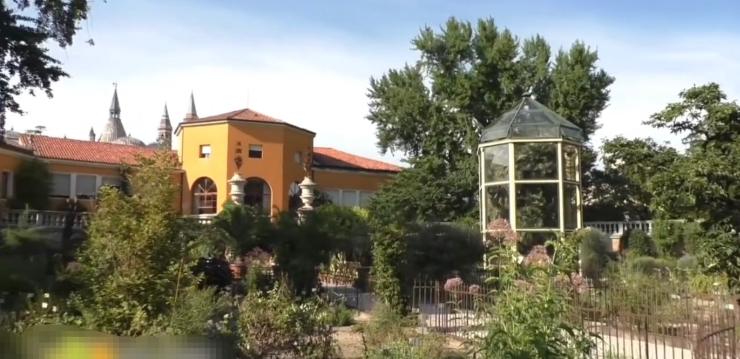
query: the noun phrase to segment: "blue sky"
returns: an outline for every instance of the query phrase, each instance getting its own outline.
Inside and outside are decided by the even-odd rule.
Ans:
[[[602,126],[594,138],[597,146],[602,139],[622,135],[633,137],[651,136],[680,147],[680,140],[668,133],[640,125],[648,116],[677,98],[678,91],[695,84],[717,81],[732,99],[740,97],[740,6],[730,1],[489,1],[271,1],[113,0],[93,2],[89,21],[84,23],[73,47],[53,50],[71,76],[54,85],[55,98],[23,96],[20,103],[27,112],[25,116],[10,115],[8,126],[20,130],[43,124],[51,135],[85,139],[91,126],[99,133],[105,124],[113,82],[118,82],[124,125],[129,133],[148,142],[154,140],[163,104],[167,101],[174,124],[184,116],[189,92],[194,90],[199,114],[203,116],[248,107],[317,132],[316,146],[329,146],[374,158],[398,162],[402,156],[378,154],[373,126],[366,120],[368,79],[419,57],[410,48],[410,41],[425,24],[437,28],[451,16],[473,21],[481,17],[493,17],[497,23],[523,38],[540,33],[558,49],[580,39],[600,51],[600,66],[616,77],[611,100],[600,121]],[[95,47],[83,43],[93,37]]]

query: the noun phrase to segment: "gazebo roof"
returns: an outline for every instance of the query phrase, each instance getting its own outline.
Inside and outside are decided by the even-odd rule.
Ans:
[[[552,138],[562,138],[582,143],[584,140],[582,130],[577,126],[556,113],[534,99],[529,97],[524,97],[516,108],[504,114],[490,125],[483,129],[481,139],[482,143],[505,139],[529,139]]]

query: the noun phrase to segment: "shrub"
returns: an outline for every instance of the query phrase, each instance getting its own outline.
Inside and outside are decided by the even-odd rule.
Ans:
[[[41,210],[47,209],[49,204],[48,200],[52,185],[51,180],[52,176],[46,163],[35,158],[30,160],[23,160],[17,167],[14,180],[15,184],[15,196],[12,202],[12,207],[21,208],[27,206],[32,209]]]
[[[340,304],[330,306],[328,312],[330,325],[335,326],[348,326],[354,324],[354,311],[346,307],[343,303],[338,303]]]
[[[361,262],[364,265],[369,265],[371,260],[370,228],[367,219],[367,212],[359,208],[351,208],[343,207],[331,204],[325,204],[317,209],[314,215],[320,217],[320,230],[333,238],[335,245],[335,250],[344,254],[345,258],[349,261]]]
[[[651,237],[640,229],[634,229],[625,234],[627,236],[628,250],[628,255],[635,257],[648,256],[653,257],[657,257],[657,248],[655,243]]]
[[[632,272],[639,273],[645,275],[651,275],[666,276],[670,273],[671,267],[670,263],[667,260],[646,256],[641,257],[633,258],[629,260],[629,267]]]
[[[597,230],[586,228],[578,231],[574,233],[573,238],[575,241],[580,242],[580,250],[581,270],[584,276],[593,280],[597,280],[601,278],[610,261],[611,245],[609,238],[603,233]]]
[[[333,236],[323,231],[323,223],[324,217],[320,216],[309,215],[304,222],[300,223],[288,213],[281,213],[277,219],[275,225],[274,251],[277,272],[282,276],[286,276],[290,286],[297,293],[304,296],[310,295],[318,286],[319,266],[328,264],[335,247]]]
[[[435,280],[442,280],[453,274],[457,274],[467,279],[474,270],[481,265],[485,249],[479,231],[472,228],[454,224],[412,224],[407,229],[407,237],[408,271],[414,276],[423,276]]]
[[[661,254],[667,256],[679,257],[685,253],[696,253],[698,241],[701,236],[701,227],[695,222],[668,221],[664,220],[656,220],[653,227],[652,236]]]
[[[678,269],[686,273],[693,273],[697,271],[699,267],[699,263],[697,258],[695,256],[687,254],[678,259],[676,265]]]
[[[232,239],[227,245],[238,255],[242,255],[256,247],[269,248],[271,244],[271,239],[275,237],[274,229],[269,217],[262,214],[260,209],[252,206],[240,206],[230,202],[224,208],[213,220],[213,226],[225,232]]]
[[[377,352],[382,350],[388,344],[398,340],[405,341],[409,340],[409,329],[413,330],[412,326],[413,321],[401,315],[394,309],[382,303],[378,303],[373,307],[371,321],[362,324],[359,328],[362,334],[363,342],[366,352]]]
[[[266,293],[249,293],[240,304],[239,315],[237,323],[239,336],[239,347],[242,354],[248,358],[281,357],[314,358],[330,358],[336,356],[336,352],[332,339],[332,329],[329,316],[324,305],[316,300],[308,300],[301,302],[296,302],[287,286],[280,285]]]
[[[429,334],[407,339],[396,339],[389,342],[381,347],[370,350],[366,353],[365,357],[369,359],[384,359],[388,358],[401,359],[436,359],[451,358],[452,356],[447,353],[444,346],[446,340],[443,336],[436,334]]]
[[[494,278],[501,286],[496,296],[496,300],[489,309],[490,318],[485,325],[485,335],[479,343],[479,350],[484,358],[579,358],[586,357],[594,346],[591,337],[583,330],[571,324],[568,317],[569,309],[566,294],[550,281],[554,272],[554,268],[527,267],[511,262],[498,270],[498,275]],[[491,256],[507,255],[494,252]],[[511,251],[507,247],[502,251]]]
[[[372,239],[373,243],[373,250],[374,264],[372,270],[372,275],[375,281],[374,286],[374,291],[379,302],[385,304],[393,311],[400,314],[406,310],[406,298],[403,291],[407,288],[407,279],[405,271],[407,254],[407,244],[405,240],[403,231],[398,225],[389,225],[387,226],[380,226],[374,230]]]

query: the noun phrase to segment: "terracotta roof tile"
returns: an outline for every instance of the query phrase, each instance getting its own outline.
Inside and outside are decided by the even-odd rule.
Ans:
[[[312,131],[296,126],[284,121],[247,108],[237,110],[216,115],[204,117],[194,120],[189,120],[182,123],[179,125],[186,125],[192,123],[210,122],[215,121],[235,120],[251,122],[273,123],[286,125],[295,128],[308,132],[313,133]]]
[[[137,156],[150,156],[156,153],[157,149],[126,145],[100,142],[96,142],[35,135],[21,135],[20,142],[33,151],[36,156],[46,159],[53,159],[117,165],[124,164],[135,164]]]
[[[331,148],[321,147],[314,147],[313,165],[319,168],[332,168],[354,170],[375,171],[396,173],[402,171],[401,167],[391,164],[355,155]]]

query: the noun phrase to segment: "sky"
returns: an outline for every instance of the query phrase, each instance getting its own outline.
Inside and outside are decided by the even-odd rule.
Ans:
[[[594,146],[614,136],[648,137],[682,148],[680,138],[663,130],[653,129],[641,123],[678,97],[680,91],[693,85],[717,81],[732,100],[740,97],[740,4],[729,1],[579,1],[466,1],[452,0],[292,1],[98,0],[91,3],[91,11],[70,48],[62,49],[52,47],[51,54],[60,60],[65,71],[71,76],[53,84],[54,97],[23,95],[18,101],[26,112],[23,116],[10,113],[7,126],[20,132],[41,124],[49,135],[86,139],[91,126],[99,135],[107,119],[114,82],[118,84],[123,123],[128,133],[147,142],[153,142],[165,102],[174,126],[184,117],[192,90],[199,116],[204,117],[247,107],[316,132],[314,145],[331,147],[368,157],[401,164],[402,154],[381,154],[377,147],[374,127],[366,118],[368,111],[367,91],[369,79],[419,59],[409,44],[423,26],[438,28],[451,16],[470,21],[489,16],[521,38],[541,34],[556,48],[567,48],[578,39],[599,51],[599,65],[617,79],[611,87],[611,100],[599,120],[601,127],[594,136]],[[94,47],[84,42],[91,37]]]

